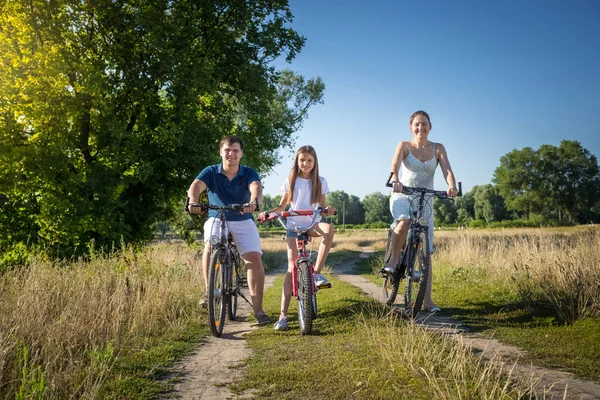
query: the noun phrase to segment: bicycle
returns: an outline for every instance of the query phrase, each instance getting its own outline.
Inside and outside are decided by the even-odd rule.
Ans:
[[[312,210],[294,210],[284,211],[280,214],[272,212],[265,213],[265,217],[260,223],[277,218],[280,223],[286,231],[297,233],[296,241],[298,253],[294,261],[295,268],[292,271],[292,293],[298,302],[298,311],[300,328],[302,335],[310,335],[312,332],[312,321],[318,317],[317,306],[316,291],[313,278],[314,272],[313,263],[306,251],[306,245],[309,240],[308,231],[314,226],[317,216],[326,209],[319,206]],[[308,226],[304,227],[300,227],[288,228],[285,222],[288,218],[298,216],[312,216],[312,220]],[[331,287],[331,282],[326,285],[320,286],[322,289]]]
[[[400,282],[406,278],[404,294],[404,311],[409,318],[415,318],[422,308],[427,286],[431,265],[428,216],[424,214],[425,206],[431,211],[426,195],[432,195],[441,199],[450,199],[445,191],[439,191],[423,188],[403,186],[402,193],[413,197],[411,201],[411,211],[410,225],[405,243],[393,272],[388,272],[383,269],[379,272],[383,279],[383,289],[387,306],[393,305],[398,293]],[[384,264],[388,263],[392,254],[392,238],[393,228],[389,227],[388,232],[388,237],[384,259]],[[391,173],[386,183],[386,187],[392,187],[391,178]],[[457,196],[462,196],[462,185],[459,181],[459,191]],[[416,202],[416,206],[412,207],[412,202]]]
[[[243,205],[239,204],[221,205],[189,203],[189,197],[186,202],[186,210],[190,207],[200,207],[204,212],[208,210],[218,210],[220,217],[220,236],[212,235],[209,240],[211,251],[209,266],[208,299],[208,309],[209,325],[213,336],[220,337],[223,331],[226,315],[231,322],[237,317],[238,295],[251,305],[250,301],[242,294],[242,288],[247,286],[247,281],[243,274],[240,255],[231,233],[226,234],[227,221],[225,210],[231,210],[243,213]]]

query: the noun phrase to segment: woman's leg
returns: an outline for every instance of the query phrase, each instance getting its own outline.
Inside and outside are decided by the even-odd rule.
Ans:
[[[392,254],[388,262],[384,267],[389,267],[394,269],[398,263],[401,250],[404,246],[410,225],[410,220],[400,219],[397,223],[392,232]]]

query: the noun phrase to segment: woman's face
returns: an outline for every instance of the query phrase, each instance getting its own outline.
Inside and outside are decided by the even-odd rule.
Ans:
[[[308,153],[301,153],[298,157],[298,166],[300,173],[301,176],[305,177],[309,177],[311,172],[314,167],[315,160],[313,156]]]
[[[430,124],[426,116],[420,115],[415,116],[415,117],[410,125],[410,129],[413,134],[416,138],[420,138],[427,139],[428,134],[431,128]]]

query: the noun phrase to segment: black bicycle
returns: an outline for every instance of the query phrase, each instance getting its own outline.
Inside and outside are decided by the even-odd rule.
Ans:
[[[243,204],[218,205],[194,203],[186,203],[186,207],[200,207],[203,211],[210,210],[218,210],[220,217],[220,236],[213,235],[208,239],[211,246],[211,254],[209,266],[208,299],[208,308],[209,324],[212,334],[218,338],[222,335],[226,313],[229,320],[234,321],[237,315],[238,295],[251,304],[249,300],[244,296],[241,290],[248,284],[243,272],[240,255],[230,232],[226,234],[227,221],[225,210],[232,210],[238,212],[243,212]]]
[[[431,256],[429,239],[428,212],[433,212],[432,206],[428,201],[429,194],[441,199],[449,199],[447,192],[421,188],[403,186],[402,193],[412,197],[410,211],[411,215],[409,229],[405,243],[393,272],[384,271],[383,267],[379,274],[383,277],[383,288],[386,304],[390,306],[394,304],[399,288],[400,282],[406,278],[404,296],[404,311],[409,318],[414,318],[421,310],[426,292],[427,284],[431,268]],[[392,237],[393,229],[389,227],[384,264],[388,263],[392,254]],[[386,187],[392,187],[391,179],[392,173],[386,183]],[[459,181],[459,192],[457,196],[462,196],[462,185]]]

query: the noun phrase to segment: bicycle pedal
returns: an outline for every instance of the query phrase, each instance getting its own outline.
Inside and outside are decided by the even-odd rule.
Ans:
[[[332,287],[332,286],[331,282],[327,282],[327,283],[317,286],[320,289],[327,289]]]

